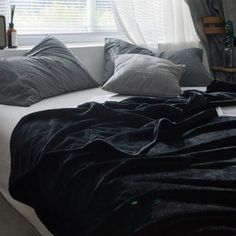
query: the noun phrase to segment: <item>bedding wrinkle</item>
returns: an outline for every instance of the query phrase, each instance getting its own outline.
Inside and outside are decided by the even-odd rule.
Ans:
[[[129,98],[119,102],[109,101],[102,103],[88,102],[73,108],[48,110],[30,114],[24,117],[16,126],[11,137],[11,171],[9,183],[9,191],[14,198],[33,207],[42,222],[55,236],[111,236],[137,236],[168,235],[236,235],[236,167],[236,117],[219,117],[215,109],[220,105],[236,105],[236,93],[221,91],[220,85],[217,91],[207,92],[188,90],[177,96],[164,98],[140,97]]]

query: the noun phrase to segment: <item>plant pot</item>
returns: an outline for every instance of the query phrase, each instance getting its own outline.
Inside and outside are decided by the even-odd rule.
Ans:
[[[226,46],[223,51],[223,59],[224,67],[226,68],[230,68],[234,67],[234,48],[231,46]]]

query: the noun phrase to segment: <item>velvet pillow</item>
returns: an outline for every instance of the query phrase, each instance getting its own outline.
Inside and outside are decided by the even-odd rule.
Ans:
[[[0,59],[0,104],[23,106],[28,106],[43,99],[61,94],[70,92],[94,87],[98,85],[91,77],[87,71],[80,62],[77,57],[75,57],[65,45],[54,37],[48,37],[44,39],[24,56],[18,57],[11,57],[4,59]]]
[[[177,65],[167,60],[151,56],[146,55],[134,54],[124,54],[116,57],[115,63],[115,71],[113,76],[103,85],[103,89],[112,92],[126,95],[145,96],[169,96],[176,95],[180,94],[181,90],[179,85],[179,81],[181,77],[184,70],[184,65]]]
[[[212,79],[212,77],[208,72],[202,62],[203,50],[199,48],[185,48],[187,49],[170,50],[164,51],[157,55],[158,57],[172,61],[173,63],[186,65],[186,67],[182,77],[180,81],[180,85],[184,87],[189,86],[206,86],[211,83]]]
[[[103,84],[113,75],[115,66],[115,59],[117,55],[122,54],[139,54],[152,55],[152,51],[148,50],[150,49],[145,48],[132,44],[120,39],[112,38],[106,38],[105,41],[105,61],[104,76],[104,80],[102,81],[102,85]]]

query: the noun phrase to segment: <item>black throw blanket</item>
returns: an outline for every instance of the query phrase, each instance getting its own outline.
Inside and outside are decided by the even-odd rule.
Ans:
[[[121,102],[87,103],[75,108],[42,111],[25,116],[17,125],[12,135],[11,144],[11,172],[9,186],[10,193],[16,199],[33,207],[41,220],[55,236],[159,236],[180,235],[188,236],[207,235],[236,235],[236,117],[218,117],[215,106],[236,105],[236,92],[203,92],[190,90],[177,97],[155,98],[140,97],[127,99]]]

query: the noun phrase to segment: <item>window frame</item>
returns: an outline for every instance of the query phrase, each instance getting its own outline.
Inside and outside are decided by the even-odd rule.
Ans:
[[[37,44],[41,40],[48,35],[51,35],[56,37],[60,40],[67,44],[77,44],[104,43],[104,38],[109,37],[123,38],[123,34],[119,32],[117,28],[111,31],[103,31],[99,32],[93,30],[96,25],[96,0],[87,0],[88,16],[88,23],[89,27],[87,32],[66,33],[66,32],[47,34],[49,33],[44,33],[38,34],[40,33],[28,34],[19,34],[18,32],[18,46],[28,46]],[[8,26],[7,22],[9,22],[9,13],[5,8],[5,14],[2,14],[5,16],[6,20],[6,28],[8,28]],[[4,1],[6,2],[1,5],[9,6],[9,2],[10,1],[6,0]],[[17,31],[17,26],[16,29]]]

